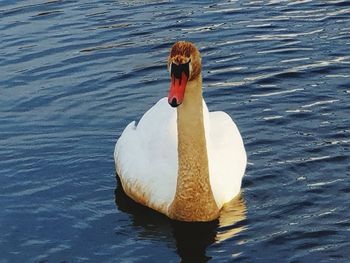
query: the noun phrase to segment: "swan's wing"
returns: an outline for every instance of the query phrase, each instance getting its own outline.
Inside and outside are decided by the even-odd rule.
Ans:
[[[214,196],[217,203],[220,206],[234,198],[239,193],[243,176],[245,171],[247,159],[243,141],[238,128],[229,115],[221,111],[209,113],[209,122],[210,128],[209,132],[208,149],[210,175],[210,179]]]
[[[170,204],[175,196],[177,172],[177,141],[176,118],[176,111],[168,105],[166,98],[163,98],[147,112],[143,116],[136,126],[134,121],[127,126],[116,144],[114,155],[117,172],[123,185],[124,190],[135,199],[157,210]],[[145,200],[138,200],[141,198]]]

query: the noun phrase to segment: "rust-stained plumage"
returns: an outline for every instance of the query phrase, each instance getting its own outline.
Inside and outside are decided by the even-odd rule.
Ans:
[[[191,73],[189,79],[189,81],[193,80],[197,78],[201,72],[201,58],[200,54],[198,50],[193,43],[190,42],[180,41],[178,42],[177,42],[172,46],[168,60],[168,67],[173,61],[173,63],[180,64],[184,64],[191,60]]]
[[[192,43],[186,42],[177,42],[172,47],[169,58],[169,63],[186,63],[191,59],[191,71],[189,81],[187,84],[183,103],[177,109],[178,150],[178,173],[176,193],[174,200],[169,208],[169,216],[175,219],[187,221],[209,221],[217,218],[219,214],[219,210],[213,196],[210,184],[209,175],[208,159],[205,134],[203,115],[201,63],[200,53]]]

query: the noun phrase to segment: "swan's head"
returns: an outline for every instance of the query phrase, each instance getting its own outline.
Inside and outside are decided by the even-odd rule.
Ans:
[[[187,82],[195,79],[200,76],[201,68],[201,58],[200,54],[198,50],[192,42],[179,41],[172,46],[168,60],[168,68],[170,73],[171,81],[170,89],[168,97],[168,102],[172,107],[176,107],[180,105],[183,101]]]

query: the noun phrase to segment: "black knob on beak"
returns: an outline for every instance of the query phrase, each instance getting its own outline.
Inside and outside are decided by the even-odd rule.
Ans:
[[[169,104],[173,107],[177,107],[178,105],[176,98],[173,98]]]

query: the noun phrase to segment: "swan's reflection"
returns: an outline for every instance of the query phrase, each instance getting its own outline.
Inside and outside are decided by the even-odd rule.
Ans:
[[[122,188],[119,181],[115,193],[115,201],[118,209],[129,214],[135,226],[141,226],[143,230],[138,233],[139,237],[152,239],[163,240],[169,246],[175,245],[177,252],[181,258],[181,262],[206,262],[211,258],[206,255],[206,251],[208,247],[215,242],[221,242],[234,236],[245,229],[246,207],[244,201],[241,196],[237,197],[224,207],[220,215],[219,219],[211,222],[201,223],[192,223],[176,221],[172,220],[161,214],[139,204],[127,197]]]
[[[219,219],[219,228],[217,232],[216,239],[217,242],[221,242],[234,236],[242,231],[246,228],[246,206],[241,193],[240,195],[225,205],[222,210]]]

